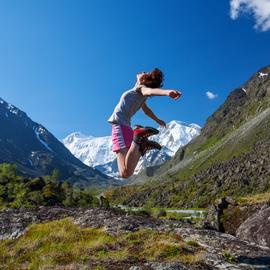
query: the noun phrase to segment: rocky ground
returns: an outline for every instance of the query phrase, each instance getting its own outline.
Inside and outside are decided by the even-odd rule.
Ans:
[[[16,238],[25,233],[29,224],[49,221],[66,217],[72,217],[73,222],[82,227],[104,227],[109,234],[115,235],[122,232],[130,232],[138,230],[140,228],[148,228],[159,231],[172,231],[180,234],[184,241],[195,241],[205,248],[204,263],[195,269],[270,269],[270,248],[268,247],[242,240],[238,237],[212,230],[206,229],[199,229],[189,222],[169,220],[154,219],[148,216],[130,214],[118,209],[90,208],[74,208],[52,207],[40,207],[34,210],[18,209],[8,209],[0,211],[0,240],[5,239]],[[105,269],[152,270],[163,270],[190,269],[190,267],[177,262],[172,263],[152,262],[141,262],[128,261],[124,264],[118,262],[114,262]],[[70,269],[94,269],[95,263],[94,262],[86,268],[86,266],[72,265]],[[261,215],[265,220],[267,214]]]

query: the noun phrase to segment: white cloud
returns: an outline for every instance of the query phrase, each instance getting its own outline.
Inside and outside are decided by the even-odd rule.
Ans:
[[[231,17],[234,21],[236,19],[241,15],[239,14],[248,13],[253,15],[256,21],[255,28],[264,31],[270,30],[270,0],[230,0],[230,8],[231,6],[230,13]]]
[[[213,93],[209,91],[208,92],[207,90],[206,95],[210,100],[216,99],[218,96],[218,95]]]

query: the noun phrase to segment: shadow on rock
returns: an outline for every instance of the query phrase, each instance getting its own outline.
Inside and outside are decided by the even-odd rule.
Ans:
[[[270,256],[264,257],[258,257],[254,258],[254,257],[243,256],[239,256],[237,259],[239,263],[242,263],[257,266],[261,266],[263,267],[258,269],[270,269]]]

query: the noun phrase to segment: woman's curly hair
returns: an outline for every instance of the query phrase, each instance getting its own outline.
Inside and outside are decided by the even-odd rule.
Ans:
[[[140,82],[142,84],[146,86],[146,87],[155,88],[159,88],[163,86],[163,82],[164,78],[163,72],[160,69],[156,68],[154,70],[148,73],[146,73],[141,77]]]

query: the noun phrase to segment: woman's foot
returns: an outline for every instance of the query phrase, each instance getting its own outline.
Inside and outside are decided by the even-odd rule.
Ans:
[[[143,128],[143,126],[136,124],[135,126],[134,124],[133,131],[139,128]]]
[[[161,150],[162,146],[158,143],[154,141],[149,140],[146,138],[147,139],[143,139],[140,145],[139,151],[140,149],[141,156],[144,156],[147,151],[155,149],[157,150]]]
[[[159,132],[158,130],[152,127],[143,127],[139,125],[135,125],[134,129],[132,130],[134,131],[133,140],[136,144],[140,144],[144,138],[145,139],[148,138],[150,136],[158,134]]]

